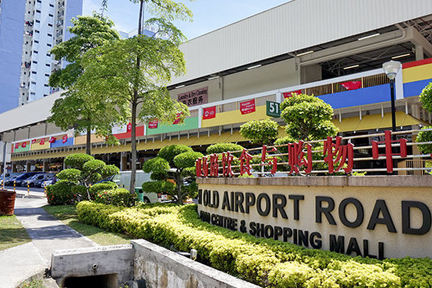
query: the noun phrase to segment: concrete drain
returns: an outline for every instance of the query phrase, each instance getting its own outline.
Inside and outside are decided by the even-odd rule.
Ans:
[[[117,288],[117,274],[109,274],[107,275],[101,275],[91,276],[79,277],[71,275],[72,276],[65,277],[61,286],[67,288]]]

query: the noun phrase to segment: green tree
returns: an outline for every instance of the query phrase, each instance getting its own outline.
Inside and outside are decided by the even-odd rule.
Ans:
[[[430,113],[432,113],[432,83],[429,83],[422,91],[420,95],[420,102],[422,103],[422,107],[428,111]],[[416,139],[416,142],[427,142],[432,141],[432,131],[420,131]],[[418,146],[419,150],[423,153],[427,154],[432,153],[432,144],[424,144]],[[423,127],[422,130],[428,129],[432,129],[432,126],[426,126],[428,127]]]
[[[268,119],[264,119],[262,120],[253,120],[241,125],[240,130],[240,134],[245,138],[252,141],[252,143],[262,145],[267,145],[272,144],[278,135],[278,125],[275,121]]]
[[[95,160],[92,156],[85,154],[78,153],[67,156],[64,161],[65,165],[70,168],[64,170],[57,174],[57,178],[61,180],[65,180],[71,183],[78,185],[84,186],[86,191],[88,200],[91,200],[89,189],[91,185],[105,178],[115,175],[119,173],[119,169],[114,165],[106,165],[103,161],[99,160]]]
[[[174,199],[178,204],[182,204],[186,196],[195,197],[198,191],[198,187],[195,180],[195,162],[198,158],[203,157],[203,153],[195,152],[190,147],[183,145],[170,145],[162,148],[156,157],[145,162],[143,166],[144,172],[151,173],[151,179],[156,181],[151,181],[143,183],[142,187],[143,191],[147,192],[166,193],[172,195]]]
[[[70,90],[62,94],[62,97],[56,100],[51,110],[52,116],[48,119],[61,129],[66,130],[74,127],[77,132],[86,132],[86,153],[90,155],[91,139],[91,130],[94,129],[100,134],[106,136],[111,134],[111,130],[113,123],[120,123],[125,121],[121,114],[117,112],[118,105],[106,99],[101,99],[97,102],[86,102],[86,94],[92,92],[78,89],[74,85],[83,72],[83,68],[81,65],[81,57],[88,50],[119,39],[118,33],[112,28],[113,22],[96,14],[92,16],[80,16],[76,19],[72,19],[73,26],[67,29],[75,36],[66,41],[54,46],[50,53],[55,55],[55,60],[64,60],[69,63],[65,68],[55,71],[50,77],[49,82],[50,86]],[[108,139],[114,140],[112,136]]]
[[[301,94],[286,99],[281,104],[281,118],[287,123],[286,130],[287,134],[293,138],[306,141],[323,139],[329,136],[335,136],[338,130],[336,126],[332,123],[331,118],[333,114],[333,110],[331,106],[320,99],[312,95]]]
[[[108,95],[111,101],[128,108],[119,112],[124,117],[130,117],[131,127],[131,145],[132,163],[136,163],[136,128],[138,120],[148,124],[151,120],[156,119],[162,123],[172,123],[179,114],[182,119],[190,114],[187,106],[171,98],[169,92],[166,87],[174,75],[179,76],[185,72],[185,63],[183,54],[178,47],[185,38],[176,27],[163,19],[151,19],[146,22],[159,26],[159,32],[168,37],[163,38],[140,35],[133,38],[121,40],[88,51],[83,57],[82,65],[86,70],[76,83],[80,90],[92,90],[91,97],[86,101],[93,103],[95,99],[102,98]],[[131,193],[134,193],[136,166],[132,164],[131,179]]]

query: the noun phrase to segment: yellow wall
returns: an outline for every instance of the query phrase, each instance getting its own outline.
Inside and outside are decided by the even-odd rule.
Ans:
[[[432,74],[432,64],[427,64],[419,66],[418,66],[402,69],[403,75],[403,82],[406,83],[423,80],[430,79]]]

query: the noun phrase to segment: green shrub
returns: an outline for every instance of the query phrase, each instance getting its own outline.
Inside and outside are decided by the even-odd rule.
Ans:
[[[134,206],[135,202],[136,195],[131,193],[126,189],[120,188],[116,188],[118,189],[108,190],[99,190],[96,195],[94,200],[96,203],[100,203],[108,205],[121,206],[126,207],[130,207]]]
[[[275,121],[268,119],[262,119],[260,120],[253,120],[246,123],[240,126],[240,134],[245,138],[249,140],[254,144],[267,145],[272,143],[277,138],[278,134],[278,125]]]
[[[71,189],[76,184],[63,180],[61,180],[52,185],[47,186],[47,198],[49,205],[65,205],[74,204],[77,200],[77,196],[73,193]]]
[[[81,185],[75,185],[77,186],[72,186],[71,189],[72,194],[76,195],[77,199],[87,199],[87,188],[85,186]],[[92,200],[94,200],[93,198]]]
[[[109,206],[83,201],[77,205],[77,211],[80,221],[89,224],[98,226],[108,230],[125,233],[137,238],[143,238],[166,247],[173,245],[177,250],[187,251],[193,248],[198,251],[198,260],[215,268],[265,287],[422,287],[429,287],[432,282],[432,260],[427,258],[423,259],[414,259],[408,258],[379,260],[368,258],[353,257],[333,252],[305,248],[292,244],[270,239],[257,238],[250,235],[217,227],[201,221],[198,216],[195,205],[176,206],[172,205],[139,205],[133,208],[124,208]]]
[[[173,159],[178,155],[185,152],[193,152],[192,148],[189,147],[185,145],[170,145],[162,148],[160,150],[157,156],[162,158],[168,161],[170,166],[174,165]]]
[[[240,151],[240,152],[232,154],[235,155],[237,157],[239,157],[241,155],[241,151],[243,151],[244,147],[240,145],[233,143],[218,143],[216,144],[211,145],[206,149],[206,153],[208,154],[212,154],[216,153],[217,154],[230,151]]]
[[[195,163],[197,159],[204,156],[202,153],[198,152],[192,152],[185,152],[180,154],[175,157],[174,158],[173,160],[175,167],[182,169],[190,167],[195,167]]]
[[[72,168],[82,170],[83,167],[85,163],[94,159],[95,158],[87,154],[82,153],[78,153],[76,154],[72,154],[66,157],[64,161],[64,164]]]
[[[78,183],[80,181],[81,175],[81,171],[77,169],[73,168],[69,168],[71,169],[67,169],[63,170],[57,174],[57,178],[61,180],[66,180],[70,182]]]
[[[117,188],[118,187],[116,183],[109,181],[104,182],[95,184],[89,188],[89,192],[90,194],[91,200],[94,200],[98,192],[105,190],[113,190]]]
[[[418,134],[417,138],[416,136],[416,142],[427,142],[432,141],[432,131],[421,131]],[[432,153],[432,144],[421,144],[423,145],[418,145],[419,150],[423,153],[425,154],[429,154]],[[422,130],[427,129],[432,129],[432,126],[426,126],[428,127],[423,127]]]

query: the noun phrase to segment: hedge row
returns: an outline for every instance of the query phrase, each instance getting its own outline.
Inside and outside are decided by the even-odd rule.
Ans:
[[[304,248],[288,243],[267,239],[258,238],[245,234],[213,226],[200,220],[196,211],[196,205],[177,206],[173,205],[158,205],[136,206],[132,208],[124,208],[86,202],[78,203],[77,210],[80,221],[112,231],[126,233],[137,238],[143,238],[166,247],[173,245],[177,250],[188,251],[193,248],[198,250],[198,260],[215,268],[264,287],[432,287],[432,261],[428,259],[413,259],[409,258],[380,260],[348,256],[332,252]]]

